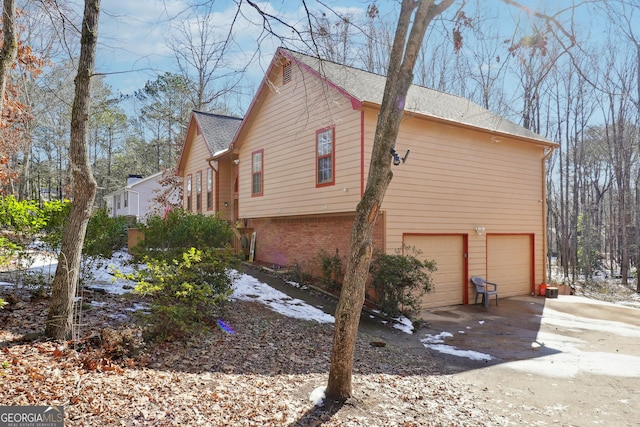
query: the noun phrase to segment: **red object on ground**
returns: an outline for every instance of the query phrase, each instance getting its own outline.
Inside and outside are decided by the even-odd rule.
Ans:
[[[546,294],[547,284],[545,283],[543,283],[539,285],[539,295],[541,296],[545,296]]]

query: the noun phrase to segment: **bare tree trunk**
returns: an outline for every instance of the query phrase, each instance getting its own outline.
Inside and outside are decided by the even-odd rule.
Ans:
[[[350,245],[342,291],[335,315],[335,328],[329,376],[326,394],[328,398],[339,401],[344,401],[352,395],[352,372],[356,337],[363,303],[365,296],[365,285],[372,253],[372,235],[376,219],[387,188],[392,178],[390,149],[394,146],[398,134],[408,90],[413,78],[413,71],[426,29],[433,18],[439,15],[451,5],[454,0],[443,1],[436,5],[433,1],[423,1],[403,0],[390,58],[384,94],[373,143],[373,151],[366,188],[362,199],[356,209],[356,215],[351,234]],[[416,9],[412,25],[411,19]]]
[[[7,80],[9,71],[17,55],[17,47],[18,45],[15,26],[15,17],[16,11],[15,4],[15,0],[4,0],[3,5],[2,21],[3,29],[3,45],[0,51],[0,118],[2,113]]]
[[[72,110],[70,148],[70,157],[73,181],[73,203],[71,213],[63,235],[57,269],[54,277],[51,300],[45,330],[46,336],[61,340],[68,339],[72,336],[73,307],[84,239],[96,192],[96,184],[88,160],[86,140],[90,98],[90,82],[94,67],[97,41],[100,0],[85,0],[85,4],[81,40],[81,50],[76,81],[75,97]]]

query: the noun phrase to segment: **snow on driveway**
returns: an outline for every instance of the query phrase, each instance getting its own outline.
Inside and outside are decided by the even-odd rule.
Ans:
[[[547,305],[544,308],[541,320],[541,327],[533,346],[542,346],[554,349],[557,353],[541,357],[507,363],[506,367],[522,371],[535,373],[558,378],[571,378],[583,373],[619,377],[640,377],[640,357],[633,354],[626,354],[614,346],[610,346],[610,351],[589,351],[585,349],[590,345],[588,341],[574,336],[594,332],[603,334],[605,338],[609,337],[612,341],[618,337],[635,340],[640,337],[640,327],[622,322],[578,316],[556,310]],[[561,304],[589,304],[602,310],[607,306],[621,307],[620,305],[594,300],[578,296],[559,296],[559,299],[550,305]],[[571,333],[567,334],[556,333],[564,330]]]
[[[583,373],[620,377],[640,377],[640,356],[633,354],[626,354],[613,346],[610,351],[588,351],[589,342],[579,337],[588,333],[599,333],[605,337],[621,337],[628,340],[640,339],[640,327],[625,322],[597,319],[574,315],[551,308],[554,304],[589,304],[604,310],[605,306],[626,307],[624,306],[590,299],[578,296],[560,296],[553,304],[545,305],[540,321],[540,328],[535,339],[532,343],[532,348],[546,348],[554,350],[551,354],[505,363],[500,366],[529,373],[560,378],[571,378]],[[446,344],[446,339],[455,336],[448,331],[437,334],[427,334],[420,340],[426,348],[442,353],[475,360],[490,360],[494,358],[489,354],[470,350],[462,350]],[[466,325],[467,331],[477,326]],[[457,333],[466,334],[465,330],[461,329]],[[564,330],[568,334],[561,334]],[[627,305],[628,309],[635,310]]]

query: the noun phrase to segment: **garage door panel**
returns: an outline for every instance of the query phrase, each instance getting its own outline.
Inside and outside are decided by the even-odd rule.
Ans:
[[[494,236],[487,236],[487,270],[488,280],[499,284],[499,297],[505,297],[530,294],[531,288],[531,274],[532,270],[531,251],[531,237],[528,235],[498,235]]]
[[[420,236],[405,236],[404,241],[405,245],[414,247],[422,252],[419,258],[436,261],[437,270],[430,274],[432,279],[433,291],[421,297],[420,304],[422,308],[461,304],[464,303],[464,241],[462,235],[446,235],[432,236],[422,235]]]

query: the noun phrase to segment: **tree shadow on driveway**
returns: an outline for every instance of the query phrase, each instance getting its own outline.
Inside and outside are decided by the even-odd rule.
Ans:
[[[523,296],[500,299],[498,306],[491,305],[486,309],[482,304],[454,306],[424,310],[419,314],[425,322],[424,326],[417,331],[416,335],[433,356],[441,363],[446,373],[455,373],[508,362],[542,357],[559,353],[559,350],[547,346],[538,340],[546,301],[544,297]]]

